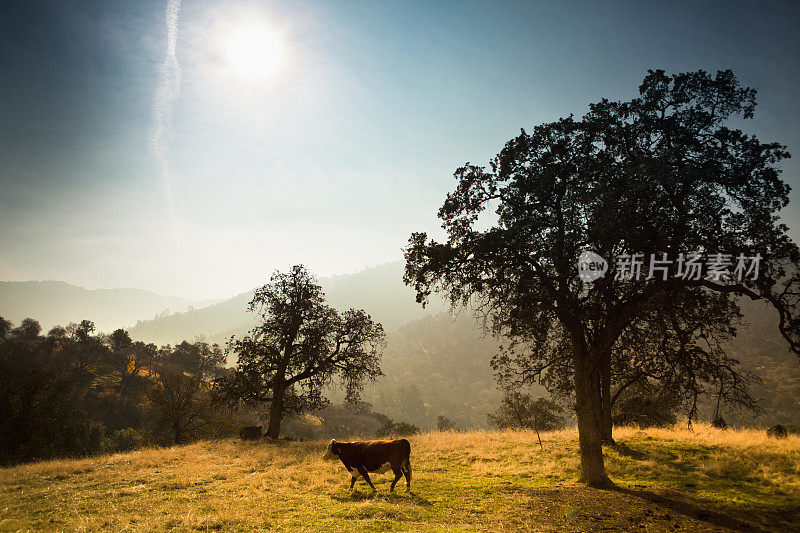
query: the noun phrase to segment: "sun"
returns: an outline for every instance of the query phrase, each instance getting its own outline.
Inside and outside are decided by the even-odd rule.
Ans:
[[[250,81],[262,80],[271,76],[280,67],[282,59],[282,43],[279,35],[260,23],[235,29],[228,40],[227,53],[228,62],[234,71],[242,77]]]

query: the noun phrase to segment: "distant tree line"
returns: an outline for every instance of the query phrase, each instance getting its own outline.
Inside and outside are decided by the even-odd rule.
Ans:
[[[316,278],[301,265],[285,273],[275,272],[269,283],[256,291],[248,309],[259,314],[260,323],[243,338],[231,338],[226,349],[238,357],[235,368],[225,368],[226,352],[219,345],[200,342],[161,346],[132,340],[125,330],[119,329],[110,334],[96,334],[94,323],[88,320],[54,327],[44,336],[37,321],[27,317],[18,327],[0,317],[0,370],[5,378],[0,383],[0,408],[5,415],[0,423],[0,462],[4,464],[52,457],[84,455],[125,450],[147,444],[179,444],[196,438],[233,436],[257,420],[267,420],[266,437],[279,438],[285,417],[294,420],[296,432],[304,433],[302,421],[316,421],[340,437],[359,433],[378,436],[409,435],[418,432],[418,427],[377,413],[358,397],[364,385],[381,375],[379,361],[385,342],[384,330],[365,311],[352,309],[340,313],[327,304]],[[322,393],[332,385],[335,377],[345,390],[345,407],[332,406]]]
[[[214,400],[216,379],[224,375],[224,353],[218,345],[183,342],[175,346],[158,346],[132,340],[125,330],[119,329],[110,334],[96,334],[94,323],[88,320],[54,327],[44,336],[38,321],[28,317],[15,327],[10,321],[0,318],[0,412],[0,464],[64,456],[76,456],[124,450],[145,444],[166,444],[183,442],[201,436],[220,436],[232,434],[239,425],[233,412]]]

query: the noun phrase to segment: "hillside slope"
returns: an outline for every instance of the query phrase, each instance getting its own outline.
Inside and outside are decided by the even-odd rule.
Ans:
[[[740,362],[743,370],[752,372],[761,379],[761,384],[753,386],[753,394],[765,412],[756,416],[727,412],[723,415],[729,422],[770,426],[776,424],[793,425],[800,428],[800,358],[789,349],[788,344],[778,331],[778,314],[774,309],[763,303],[742,299],[740,303],[746,323],[740,330],[728,353]]]
[[[381,363],[384,375],[377,384],[365,390],[364,398],[373,404],[375,410],[397,420],[407,421],[422,427],[434,427],[438,416],[442,415],[454,421],[461,428],[488,428],[487,414],[495,412],[501,397],[490,368],[490,360],[497,352],[498,342],[480,330],[472,318],[463,316],[456,319],[444,312],[435,316],[427,317],[408,323],[388,335],[388,344]]]
[[[86,289],[59,281],[38,281],[16,282],[1,281],[0,286],[0,315],[16,324],[25,318],[30,317],[39,321],[45,332],[54,325],[62,325],[87,319],[94,321],[98,331],[110,332],[118,328],[130,326],[140,320],[152,318],[159,313],[181,311],[194,307],[200,307],[211,302],[206,301],[196,301],[175,297],[165,297],[145,290],[129,288],[117,289]]]
[[[618,489],[604,491],[576,485],[578,457],[575,430],[543,434],[543,448],[538,447],[535,435],[528,432],[428,433],[412,437],[413,493],[388,493],[390,474],[374,474],[378,494],[371,495],[363,481],[349,494],[349,477],[340,464],[321,461],[324,442],[243,443],[237,440],[210,441],[179,447],[147,450],[89,459],[54,461],[0,469],[0,530],[159,530],[306,531],[443,530],[630,531],[787,531],[800,529],[800,436],[776,442],[755,431],[722,431],[698,426],[697,434],[681,430],[640,431],[626,428],[617,430],[616,439],[625,445],[607,451],[607,468]]]
[[[441,300],[433,299],[432,303],[425,309],[415,302],[414,291],[402,283],[404,262],[398,261],[370,268],[351,274],[323,278],[319,280],[325,292],[328,303],[340,310],[351,308],[363,308],[389,332],[403,324],[446,309]],[[223,302],[203,308],[139,322],[128,331],[133,339],[160,344],[174,344],[181,341],[202,338],[210,342],[224,343],[231,335],[245,333],[253,324],[253,315],[247,312],[247,304],[252,299],[253,291],[248,291]]]

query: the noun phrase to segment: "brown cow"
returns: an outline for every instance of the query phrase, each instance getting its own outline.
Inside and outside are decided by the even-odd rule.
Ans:
[[[391,493],[401,477],[405,476],[407,485],[406,492],[410,492],[410,485],[412,474],[410,459],[410,453],[411,449],[409,441],[405,439],[365,441],[359,442],[338,442],[332,439],[329,444],[323,457],[324,460],[334,460],[338,457],[352,476],[350,490],[352,490],[357,479],[362,476],[374,491],[376,491],[368,473],[382,473],[391,469],[395,476],[390,488]]]

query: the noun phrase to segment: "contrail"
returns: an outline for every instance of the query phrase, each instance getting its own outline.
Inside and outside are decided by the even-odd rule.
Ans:
[[[167,39],[167,45],[165,57],[160,69],[160,82],[154,96],[152,111],[153,115],[153,122],[149,138],[151,150],[162,179],[162,189],[169,206],[171,215],[174,223],[182,219],[182,206],[175,194],[175,178],[172,168],[169,155],[169,136],[172,119],[172,103],[180,95],[181,71],[176,54],[176,48],[178,36],[178,20],[180,8],[180,0],[167,0],[166,13]]]

